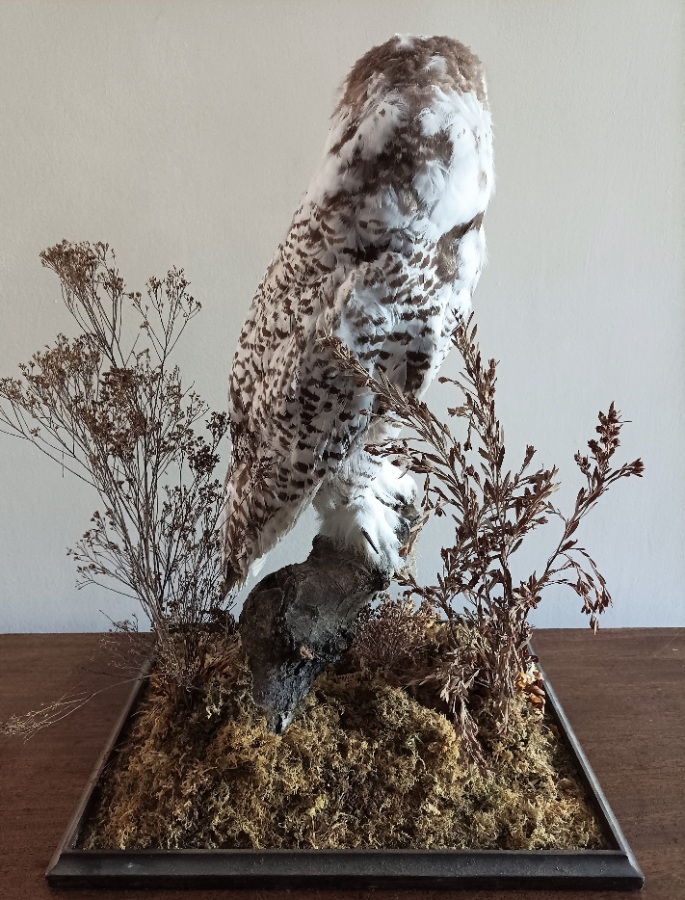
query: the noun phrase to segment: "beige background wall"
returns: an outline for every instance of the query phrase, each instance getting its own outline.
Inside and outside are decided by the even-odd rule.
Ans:
[[[685,491],[683,213],[683,9],[681,0],[543,0],[407,2],[403,0],[264,0],[248,3],[235,0],[115,0],[0,0],[0,373],[7,374],[69,323],[53,277],[39,266],[38,251],[62,238],[104,240],[114,246],[131,288],[174,264],[184,266],[205,309],[187,337],[179,362],[214,407],[223,408],[229,363],[248,304],[319,158],[337,86],[356,57],[395,32],[447,33],[474,47],[486,64],[496,131],[497,192],[487,219],[490,259],[475,300],[483,349],[500,360],[500,410],[513,463],[529,441],[543,460],[559,464],[564,485],[558,500],[570,501],[579,485],[571,456],[591,434],[596,412],[614,399],[632,424],[625,429],[625,456],[643,455],[647,477],[618,486],[582,534],[609,581],[616,602],[606,625],[685,625]],[[95,501],[82,487],[22,444],[0,435],[0,631],[81,631],[107,628],[100,609],[116,620],[132,609],[97,591],[75,592],[73,566],[63,553],[84,531]],[[574,596],[549,595],[536,617],[539,625],[583,625]],[[272,567],[305,555],[313,526],[310,520],[273,553]],[[521,571],[541,565],[553,535],[546,536],[521,561]],[[449,397],[435,385],[427,399],[442,410]],[[437,562],[428,546],[420,563],[425,576]]]

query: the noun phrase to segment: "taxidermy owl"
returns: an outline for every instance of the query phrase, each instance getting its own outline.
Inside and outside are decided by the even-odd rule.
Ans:
[[[493,187],[492,131],[485,82],[480,61],[468,48],[449,37],[396,36],[365,54],[350,70],[333,116],[324,155],[285,238],[258,287],[240,337],[230,379],[232,456],[226,478],[223,529],[228,590],[245,580],[251,566],[291,529],[301,512],[313,501],[322,521],[320,532],[341,547],[364,553],[375,568],[391,576],[403,567],[401,516],[416,494],[413,479],[389,461],[369,454],[367,446],[387,437],[391,426],[376,412],[373,394],[342,374],[330,351],[318,344],[320,335],[336,335],[373,376],[382,374],[405,391],[420,397],[432,381],[451,346],[451,333],[471,308],[471,301],[485,258],[483,218]]]

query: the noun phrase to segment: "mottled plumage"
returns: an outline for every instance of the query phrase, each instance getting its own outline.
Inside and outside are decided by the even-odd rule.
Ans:
[[[368,455],[364,447],[383,435],[384,424],[372,416],[374,397],[352,385],[317,343],[317,335],[331,333],[341,338],[371,373],[384,372],[392,382],[418,397],[431,382],[449,349],[451,332],[468,309],[486,255],[482,220],[493,185],[490,112],[480,62],[466,47],[448,37],[395,37],[361,57],[349,74],[333,118],[323,159],[285,239],[257,289],[234,360],[230,388],[233,451],[226,482],[225,547],[229,584],[244,579],[251,564],[287,532],[312,498],[322,518],[322,532],[342,544],[359,548],[390,574],[401,565],[397,535],[398,508],[414,498],[415,484],[395,467]]]

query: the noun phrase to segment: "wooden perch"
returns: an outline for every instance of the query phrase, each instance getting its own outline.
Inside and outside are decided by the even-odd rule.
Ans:
[[[328,539],[319,536],[314,540],[311,553],[305,562],[287,566],[266,577],[253,588],[246,600],[240,618],[240,633],[253,678],[254,701],[265,711],[271,731],[282,733],[290,722],[297,707],[305,697],[317,676],[346,652],[354,635],[356,621],[361,610],[372,601],[377,593],[388,586],[388,575],[370,567],[368,557],[335,547]]]

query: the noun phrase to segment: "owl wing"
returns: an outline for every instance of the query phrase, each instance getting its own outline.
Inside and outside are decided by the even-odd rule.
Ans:
[[[321,334],[334,334],[352,348],[369,371],[374,371],[396,323],[395,304],[397,290],[391,287],[384,261],[350,261],[327,272],[316,265],[293,267],[287,240],[257,292],[236,353],[231,380],[230,399],[233,453],[226,480],[225,535],[233,564],[242,579],[253,560],[263,555],[292,527],[303,509],[308,505],[323,479],[338,469],[352,444],[366,431],[374,397],[342,373],[329,350],[317,341]],[[402,349],[397,344],[397,366],[404,367]],[[296,222],[290,236],[301,230]]]

